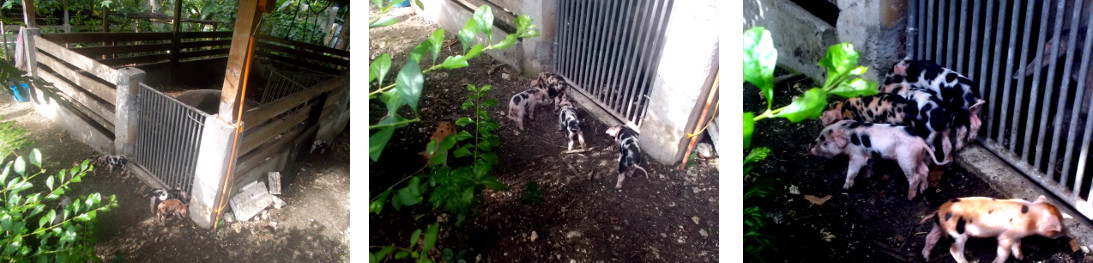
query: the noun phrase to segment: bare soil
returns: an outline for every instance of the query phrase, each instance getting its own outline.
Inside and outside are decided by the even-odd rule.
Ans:
[[[846,174],[848,160],[845,156],[829,160],[810,155],[809,148],[822,128],[818,119],[794,123],[781,119],[767,119],[756,123],[752,147],[768,146],[772,152],[744,183],[744,191],[761,184],[773,185],[774,193],[766,198],[751,198],[744,200],[744,207],[759,207],[771,223],[762,233],[775,241],[762,256],[768,262],[921,262],[925,237],[932,227],[929,223],[919,224],[920,220],[951,198],[977,196],[1009,198],[992,189],[989,184],[976,175],[955,164],[946,170],[937,186],[928,188],[925,193],[910,201],[906,200],[907,182],[894,161],[876,161],[872,178],[858,177],[850,190],[841,190]],[[1030,236],[1022,241],[1025,259],[1020,261],[1011,256],[1008,262],[1091,262],[1081,250],[1071,251],[1070,238],[1050,239]],[[792,98],[817,85],[806,79],[796,79],[775,87],[774,106],[789,105]],[[993,239],[974,239],[966,244],[966,257],[972,262],[985,262],[995,260],[997,242]],[[746,84],[743,93],[745,111],[758,113],[767,108],[754,85]],[[955,262],[947,250],[951,243],[942,239],[932,251],[930,262]],[[831,197],[825,202],[816,205],[804,198],[810,195],[818,198]]]
[[[393,245],[405,247],[412,232],[438,221],[444,221],[437,247],[466,252],[464,258],[469,262],[716,262],[719,248],[717,160],[698,159],[695,166],[683,171],[677,165],[662,165],[645,156],[649,179],[639,173],[625,181],[621,191],[615,189],[619,153],[612,138],[605,134],[606,125],[588,114],[588,105],[579,105],[584,135],[590,151],[582,154],[562,154],[567,149],[564,135],[557,130],[557,117],[548,105],[538,109],[535,120],[525,120],[526,131],[516,132],[515,123],[504,116],[510,96],[528,87],[537,72],[519,72],[484,55],[469,61],[470,67],[452,70],[440,70],[426,74],[420,113],[422,120],[396,130],[378,162],[369,163],[370,194],[378,194],[425,165],[416,153],[423,150],[438,120],[454,120],[472,113],[459,107],[467,97],[465,84],[492,85],[487,97],[498,100],[500,105],[489,110],[490,116],[500,123],[500,160],[491,173],[509,188],[505,191],[484,190],[466,224],[454,227],[454,219],[425,204],[397,211],[388,205],[380,215],[369,214],[370,251],[376,251],[378,246]],[[370,59],[389,52],[393,59],[391,72],[386,78],[388,83],[397,73],[411,49],[430,35],[438,26],[409,13],[408,20],[392,26],[370,29]],[[382,101],[370,100],[370,123],[375,123],[387,112]],[[528,185],[533,182],[540,186],[542,203],[521,202],[521,198],[529,194]],[[459,42],[442,49],[437,62],[449,55],[462,53]],[[423,69],[433,63],[430,55],[422,60]],[[449,31],[445,39],[454,40],[454,31]]]
[[[147,186],[135,176],[121,170],[97,166],[81,183],[75,184],[69,194],[83,196],[96,191],[105,196],[115,195],[120,206],[108,212],[99,214],[96,253],[103,260],[121,262],[298,262],[303,261],[332,262],[349,260],[348,240],[349,222],[349,130],[338,135],[326,152],[311,155],[298,175],[285,175],[281,196],[289,205],[280,209],[268,208],[264,219],[220,225],[216,231],[198,227],[188,220],[169,220],[165,223],[159,222],[152,216],[146,196]],[[30,138],[43,153],[46,169],[67,169],[74,163],[87,159],[96,159],[99,154],[57,125],[35,112],[29,102],[17,103],[0,94],[0,114],[4,121],[15,120],[17,126],[26,129]]]

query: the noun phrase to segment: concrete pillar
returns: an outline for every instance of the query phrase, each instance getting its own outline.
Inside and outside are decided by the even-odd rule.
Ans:
[[[115,117],[115,139],[114,143],[116,155],[129,156],[134,153],[134,145],[139,112],[136,102],[139,86],[146,74],[143,70],[131,67],[119,69],[115,83],[117,88],[116,92],[117,96],[116,100]]]
[[[542,34],[538,37],[522,39],[512,46],[503,50],[491,50],[483,52],[498,61],[514,67],[527,76],[536,76],[539,72],[551,69],[553,61],[553,53],[556,13],[558,6],[557,0],[529,1],[505,0],[500,0],[492,2],[517,15],[528,15]],[[470,10],[455,2],[446,0],[423,0],[424,10],[414,7],[418,14],[427,20],[438,24],[445,29],[447,39],[456,39],[456,34],[472,16],[474,11]],[[494,43],[502,41],[507,34],[496,26],[491,30]],[[496,22],[504,11],[492,6]],[[475,41],[487,46],[485,37],[481,36]]]
[[[841,11],[836,25],[839,42],[851,42],[860,55],[859,64],[870,68],[865,77],[875,81],[882,81],[885,73],[906,54],[904,46],[906,35],[906,0],[884,0],[872,1],[850,0],[838,0],[837,5]]]
[[[33,77],[37,77],[37,73],[36,52],[34,37],[40,35],[40,28],[33,28],[21,27],[20,30],[23,37],[23,41],[25,42],[24,49],[26,61],[27,62],[26,67],[27,72]]]
[[[808,12],[789,0],[743,0],[744,30],[757,26],[766,27],[770,32],[778,52],[778,65],[783,68],[798,72],[822,83],[827,71],[816,64],[826,55],[826,51],[829,46],[839,43],[835,27]],[[739,54],[740,50],[730,50],[731,54]],[[734,36],[728,39],[738,39],[742,36]],[[844,15],[839,15],[842,20]]]
[[[237,134],[235,127],[214,114],[205,120],[193,185],[191,193],[190,217],[199,227],[210,228],[215,222],[216,217],[220,212],[221,198],[228,198],[220,195],[226,185],[225,177],[229,169],[229,161],[233,158],[232,153],[233,142]],[[227,205],[227,201],[223,199],[223,205]]]
[[[705,88],[711,83],[718,68],[718,35],[702,25],[713,25],[718,23],[717,2],[712,0],[699,0],[695,1],[676,1],[672,7],[660,60],[657,66],[657,74],[649,97],[650,103],[641,127],[639,143],[643,151],[653,159],[664,164],[673,164],[681,159],[686,146],[686,134],[699,113],[694,110]]]

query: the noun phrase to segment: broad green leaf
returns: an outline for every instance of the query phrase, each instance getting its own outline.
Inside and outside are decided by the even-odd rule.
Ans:
[[[480,32],[485,33],[488,43],[492,43],[492,35],[493,19],[492,8],[488,5],[481,5],[475,12],[472,19],[476,24],[479,33]]]
[[[821,88],[812,88],[804,93],[804,96],[796,98],[793,102],[775,116],[780,117],[784,117],[795,123],[807,119],[819,117],[826,105],[827,94]]]
[[[878,93],[877,87],[875,83],[861,78],[858,78],[851,81],[839,83],[836,87],[829,92],[829,94],[836,95],[845,98],[852,98],[862,96],[874,95]]]
[[[370,135],[369,139],[369,143],[370,147],[369,155],[373,161],[377,161],[391,136],[395,128],[396,127],[386,127],[382,128],[378,131]]]
[[[459,158],[460,158],[471,155],[472,154],[470,150],[471,144],[466,144],[461,147],[456,149],[453,153],[454,157]]]
[[[525,30],[531,25],[532,21],[532,19],[527,15],[519,15],[515,21],[515,23],[517,27],[517,32],[520,32]]]
[[[859,66],[859,67],[852,69],[850,72],[851,75],[862,75],[867,72],[868,68],[869,67],[863,66]]]
[[[462,51],[466,52],[467,48],[473,43],[475,37],[479,31],[478,27],[476,22],[472,19],[467,21],[462,29],[457,33],[457,37],[460,41],[462,46]]]
[[[817,64],[827,69],[827,78],[823,87],[829,87],[842,76],[847,74],[856,67],[860,55],[853,49],[853,45],[847,42],[834,45],[828,48],[826,56]]]
[[[459,119],[458,119],[455,124],[461,127],[463,127],[469,124],[473,123],[473,121],[468,117],[463,117]],[[462,132],[465,133],[466,133],[466,131]]]
[[[370,28],[374,28],[379,27],[388,26],[396,23],[400,21],[395,17],[384,17],[386,18],[381,18],[369,26]]]
[[[464,60],[469,60],[474,58],[480,55],[483,49],[482,44],[475,44],[469,51],[468,50],[464,56]]]
[[[513,45],[517,39],[517,35],[515,34],[508,34],[504,40],[494,45],[495,50],[496,49],[504,49],[509,47]]]
[[[488,84],[484,85],[483,85],[478,92],[480,93],[484,93],[488,91],[492,88],[492,86]],[[481,49],[479,47],[478,49],[477,49],[480,54]],[[476,49],[472,48],[472,51]],[[476,53],[475,53],[476,55],[478,54]],[[487,100],[489,100],[488,98]],[[487,107],[489,107],[488,105]]]
[[[744,149],[747,149],[750,145],[750,141],[752,137],[754,126],[754,114],[750,112],[745,112],[743,115],[743,125]]]
[[[758,163],[760,161],[766,158],[770,151],[769,147],[758,147],[751,150],[747,156],[744,161],[744,174],[749,173]]]
[[[407,257],[408,255],[409,257],[409,251],[405,251],[400,251],[399,252],[395,254],[394,258],[397,259],[402,259]]]
[[[412,2],[419,8],[423,10],[425,9],[424,6],[420,0],[413,0]]]
[[[440,69],[454,69],[458,68],[467,67],[468,65],[465,57],[461,55],[457,55],[453,56],[448,56],[441,64],[434,66]]]
[[[13,219],[11,215],[7,214],[3,214],[5,215],[0,216],[0,229],[11,229],[11,223]]]
[[[431,155],[435,155],[437,150],[438,144],[435,140],[429,140],[429,142],[427,144],[426,154]]]
[[[14,170],[17,174],[21,175],[25,175],[25,162],[24,157],[20,156],[18,157],[17,157],[14,163]]]
[[[421,60],[431,47],[430,40],[425,40],[417,45],[408,55],[408,62],[412,61],[416,64],[420,64]]]
[[[404,65],[398,74],[395,90],[398,90],[400,96],[413,110],[417,111],[418,102],[422,93],[423,85],[423,77],[417,62],[410,60]]]
[[[378,86],[382,86],[384,77],[389,70],[391,65],[391,58],[389,54],[384,53],[371,62],[369,69],[369,83],[373,80],[378,79]]]
[[[29,160],[31,164],[40,169],[41,167],[42,153],[36,148],[31,151],[30,158],[30,160]]]
[[[397,192],[398,197],[403,205],[407,206],[414,205],[421,201],[422,197],[419,193],[415,195],[409,187],[401,189]]]
[[[384,259],[387,255],[394,251],[394,247],[390,246],[388,246],[381,248],[376,254],[372,255],[370,255],[370,261],[373,263],[378,263]]]
[[[519,35],[519,38],[525,38],[532,37],[536,37],[541,35],[540,31],[536,29],[530,29]]]
[[[391,191],[392,190],[388,189],[380,194],[380,196],[374,201],[370,203],[369,208],[370,212],[377,214],[381,212],[383,207],[386,202],[389,195],[390,195]]]
[[[469,99],[463,102],[460,108],[464,110],[474,107],[474,102]]]
[[[743,48],[744,46],[743,67],[743,76],[744,80],[756,86],[760,89],[762,95],[767,101],[768,110],[770,109],[773,97],[773,74],[777,59],[777,51],[775,48],[769,31],[762,27],[754,27],[744,32]]]
[[[416,229],[412,234],[411,236],[410,243],[408,247],[412,249],[412,248],[416,247],[416,244],[419,238],[421,233],[422,233],[422,229]]]
[[[400,95],[397,89],[392,89],[382,93],[380,98],[382,102],[384,102],[387,109],[389,115],[396,115],[398,108],[405,104]]]
[[[53,190],[54,178],[53,176],[48,176],[46,180],[46,184],[49,189],[52,190]]]
[[[429,39],[430,45],[429,49],[433,56],[432,60],[434,64],[439,53],[441,47],[444,40],[444,28],[439,28],[434,31]]]
[[[481,183],[493,190],[496,191],[503,191],[507,189],[506,185],[498,181],[494,178],[491,176],[486,176],[488,177],[481,182]]]
[[[451,149],[455,145],[456,141],[456,137],[454,136],[449,135],[444,138],[441,143],[438,150],[442,152],[446,152]]]
[[[428,253],[433,247],[437,238],[438,232],[439,223],[435,223],[430,225],[428,229],[426,230],[424,238],[424,247],[422,251],[424,253]]]

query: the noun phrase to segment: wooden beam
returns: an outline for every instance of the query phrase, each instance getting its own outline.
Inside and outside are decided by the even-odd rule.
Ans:
[[[43,54],[38,54],[37,59],[40,64],[48,67],[52,70],[54,74],[78,85],[101,99],[108,101],[112,104],[116,104],[116,89],[111,85],[104,84],[99,80],[92,76],[75,71],[66,65],[50,56]]]
[[[230,50],[227,48],[222,48],[218,49],[203,50],[190,52],[180,52],[177,56],[180,60],[185,59],[208,56],[220,56],[229,54]]]
[[[34,36],[35,48],[39,49],[43,52],[55,56],[61,60],[73,65],[80,69],[88,72],[95,76],[107,81],[115,80],[117,71],[113,68],[72,51],[66,49],[39,36]]]
[[[163,53],[159,54],[145,55],[138,56],[104,59],[100,62],[113,68],[114,66],[131,65],[129,64],[136,65],[145,64],[169,60],[170,54]]]
[[[180,49],[194,48],[209,47],[219,47],[226,46],[230,49],[231,39],[227,40],[206,40],[200,41],[182,42],[180,45]]]
[[[345,83],[347,76],[341,76],[330,80],[325,81],[317,85],[304,90],[252,109],[248,111],[244,115],[244,122],[257,122],[261,120],[269,119],[308,101],[315,98],[324,93],[340,86]]]
[[[90,112],[89,116],[101,125],[113,127],[114,122],[114,105],[109,104],[88,95],[77,87],[74,87],[67,82],[45,70],[40,70],[39,75],[42,79],[50,82],[68,97],[82,106]]]
[[[32,28],[37,27],[36,17],[34,13],[35,13],[35,8],[33,0],[22,0],[23,12],[24,18],[24,22],[26,26]]]
[[[181,23],[179,22],[181,17],[182,0],[175,0],[174,13],[174,19],[172,37],[171,42],[169,71],[168,78],[168,83],[173,83],[175,78],[175,74],[179,59],[180,41]]]
[[[108,46],[85,47],[77,48],[68,48],[71,50],[89,57],[97,56],[105,54],[122,54],[142,52],[163,51],[169,50],[171,46],[170,44],[149,44],[145,45],[130,45]]]
[[[239,106],[243,97],[245,66],[249,49],[250,37],[255,30],[258,20],[260,20],[262,13],[257,12],[258,4],[258,0],[240,0],[237,15],[237,19],[233,33],[231,48],[228,58],[224,82],[221,95],[220,112],[221,118],[231,123],[238,123]]]
[[[87,33],[69,33],[43,34],[42,37],[58,44],[69,43],[102,42],[107,41],[121,42],[142,41],[170,40],[173,33],[143,33],[121,32],[106,33],[98,32],[89,32]]]
[[[258,49],[263,50],[263,52],[280,52],[291,55],[297,58],[311,60],[320,63],[325,63],[345,67],[349,67],[349,60],[309,52],[305,49],[301,49],[299,46],[291,47],[281,46],[259,42],[255,44],[255,48]]]
[[[304,110],[277,119],[253,130],[244,131],[242,142],[238,152],[244,155],[257,147],[291,128],[296,126],[307,119],[309,111]],[[252,127],[252,123],[247,125]],[[254,125],[259,125],[256,122]]]

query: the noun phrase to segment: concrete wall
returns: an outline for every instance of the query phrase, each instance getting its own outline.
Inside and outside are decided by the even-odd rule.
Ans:
[[[905,0],[885,0],[873,1],[851,0],[838,0],[837,4],[841,12],[836,26],[840,42],[851,42],[860,55],[859,65],[871,67],[865,76],[875,81],[882,80],[885,73],[904,56],[904,44],[906,24],[906,7]]]
[[[519,41],[511,47],[501,50],[492,50],[484,52],[498,61],[514,67],[527,76],[534,76],[545,70],[550,70],[553,62],[553,44],[555,32],[555,20],[557,5],[556,0],[529,1],[499,0],[492,0],[492,2],[499,5],[517,15],[528,15],[541,33],[540,37],[528,38]],[[414,7],[418,14],[428,20],[439,24],[445,31],[445,39],[456,39],[456,34],[472,16],[473,12],[449,0],[422,0],[424,10]],[[492,30],[492,36],[494,43],[501,41],[508,34],[495,26]],[[495,17],[502,17],[500,13],[505,11],[494,8]],[[476,42],[486,43],[486,39],[480,35]]]
[[[174,72],[176,75],[175,84],[179,84],[196,87],[203,87],[216,86],[221,83],[224,77],[227,61],[227,57],[217,58],[180,62]],[[158,87],[167,84],[171,73],[168,62],[157,63],[140,66],[136,67],[146,72],[146,76],[144,80],[145,84],[154,87]],[[214,87],[218,89],[221,87]]]
[[[838,35],[834,27],[820,19],[788,0],[743,0],[744,30],[758,26],[765,27],[770,31],[775,46],[778,51],[778,65],[803,74],[815,80],[822,80],[826,74],[825,70],[816,63],[826,55],[827,47],[839,43]]]
[[[650,104],[640,131],[639,144],[647,155],[660,163],[673,164],[681,160],[686,146],[686,133],[691,131],[694,120],[700,112],[694,109],[701,99],[703,104],[705,97],[701,96],[711,83],[718,68],[718,37],[717,30],[706,25],[716,25],[718,21],[718,3],[712,0],[674,1],[666,32],[666,39],[650,96]]]

